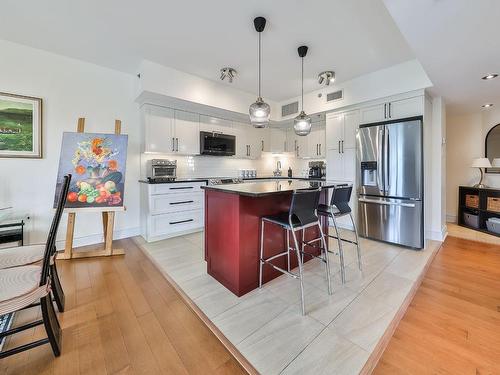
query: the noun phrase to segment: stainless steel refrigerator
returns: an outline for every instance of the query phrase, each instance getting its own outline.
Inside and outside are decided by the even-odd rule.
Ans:
[[[361,125],[357,133],[357,175],[358,197],[358,226],[359,234],[365,237],[419,249],[424,248],[423,213],[423,141],[422,116],[408,119],[373,124]]]

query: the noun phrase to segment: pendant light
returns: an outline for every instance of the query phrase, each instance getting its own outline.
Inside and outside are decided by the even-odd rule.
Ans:
[[[269,123],[270,115],[270,106],[264,102],[261,96],[261,34],[265,27],[266,23],[266,19],[263,17],[256,17],[254,20],[254,25],[256,30],[259,34],[258,43],[258,97],[255,103],[251,104],[249,108],[250,121],[255,128],[262,128],[266,127]]]
[[[304,58],[307,54],[308,48],[307,46],[300,46],[298,49],[298,54],[302,61],[301,70],[301,76],[302,74],[301,81],[302,86],[301,93],[301,97],[302,109],[300,113],[294,120],[294,130],[296,134],[300,136],[304,136],[308,135],[311,131],[312,126],[310,117],[306,115],[303,108],[304,106]]]

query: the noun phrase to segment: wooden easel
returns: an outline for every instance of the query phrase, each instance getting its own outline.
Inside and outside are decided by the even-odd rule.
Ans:
[[[111,208],[107,207],[105,212],[100,208],[67,209],[64,211],[68,212],[68,219],[66,237],[65,248],[63,253],[58,254],[58,259],[68,259],[118,255],[124,255],[124,249],[113,249],[112,245],[113,237],[114,222],[115,212],[120,211],[125,211],[125,206],[121,207]],[[77,211],[84,212],[97,212],[101,211],[104,237],[104,249],[88,251],[73,251],[73,245],[74,229]],[[84,132],[85,122],[85,118],[78,118],[77,132],[82,133]],[[121,134],[121,120],[115,120],[115,134]]]

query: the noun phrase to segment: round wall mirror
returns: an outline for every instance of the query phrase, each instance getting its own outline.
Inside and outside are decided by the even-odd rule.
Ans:
[[[489,168],[486,169],[486,173],[500,173],[500,124],[495,125],[488,133],[485,140],[485,156],[489,159],[492,164],[499,163],[498,166],[499,167]]]

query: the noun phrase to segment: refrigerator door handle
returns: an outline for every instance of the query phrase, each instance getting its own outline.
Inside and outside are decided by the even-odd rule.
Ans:
[[[390,156],[389,129],[386,125],[384,132],[384,148],[385,152],[384,159],[384,187],[386,195],[389,191],[390,189]]]
[[[364,203],[370,203],[384,205],[397,206],[413,208],[417,206],[413,203],[404,203],[385,201],[368,199],[364,198],[359,198],[358,201]]]
[[[383,191],[385,194],[384,173],[384,150],[383,152],[384,145],[383,147],[384,139],[384,128],[382,128],[378,130],[378,134],[377,135],[379,147],[377,147],[377,165],[377,184],[379,188],[379,190]]]

